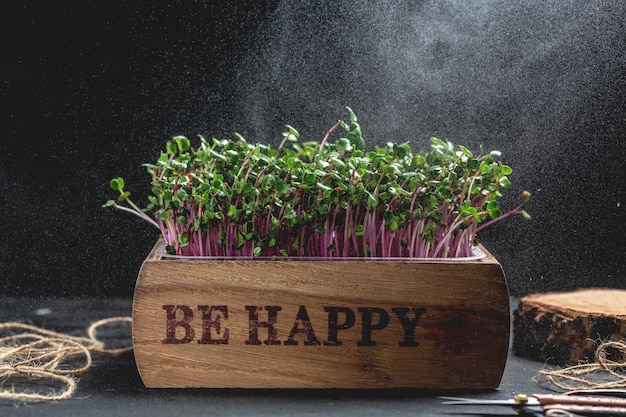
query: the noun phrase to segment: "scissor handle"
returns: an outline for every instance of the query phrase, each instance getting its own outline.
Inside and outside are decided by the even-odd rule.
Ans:
[[[571,417],[597,415],[612,416],[626,416],[626,407],[597,406],[574,404],[548,404],[543,407],[546,417],[563,417],[567,416]]]
[[[534,396],[544,408],[548,405],[573,405],[590,406],[614,408],[622,408],[626,409],[626,398],[610,397],[607,396],[603,397],[576,395],[558,394],[535,394]]]

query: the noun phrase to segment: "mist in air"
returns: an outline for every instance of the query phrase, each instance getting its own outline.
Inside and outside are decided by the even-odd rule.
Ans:
[[[428,137],[435,136],[468,146],[472,150],[502,150],[504,160],[514,167],[513,188],[504,200],[512,208],[521,190],[528,189],[535,197],[529,208],[535,220],[527,224],[514,219],[485,232],[481,238],[509,269],[512,289],[525,292],[547,280],[566,288],[587,285],[597,279],[615,283],[619,278],[600,270],[615,263],[616,248],[595,236],[598,232],[619,238],[618,216],[623,217],[624,187],[619,185],[624,171],[624,149],[619,145],[625,129],[623,95],[626,90],[624,44],[624,4],[617,2],[515,2],[496,0],[470,1],[341,1],[335,3],[282,1],[258,31],[257,41],[236,73],[239,115],[251,139],[277,142],[285,122],[298,128],[304,140],[320,140],[329,126],[346,115],[345,106],[350,106],[358,115],[369,147],[391,141],[410,142],[415,150],[429,147]],[[599,155],[598,147],[611,148],[614,143],[615,154]],[[590,204],[588,191],[592,190],[594,203]]]
[[[276,0],[240,2],[190,1],[110,3],[81,2],[80,7],[60,8],[49,2],[20,4],[0,30],[6,49],[0,71],[5,135],[0,142],[0,195],[6,208],[0,228],[0,280],[8,294],[131,295],[138,268],[158,236],[149,224],[101,208],[102,203],[113,197],[107,181],[121,175],[137,203],[146,202],[150,179],[141,163],[153,163],[172,135],[230,137],[237,131],[249,141],[278,145],[286,123],[296,127],[302,140],[321,140],[336,120],[348,116],[347,105],[357,113],[368,148],[391,142],[409,142],[414,150],[428,150],[430,136],[462,144],[474,152],[500,150],[504,162],[512,167],[511,184],[500,204],[503,210],[515,207],[523,189],[534,195],[526,208],[534,219],[510,218],[480,232],[479,239],[503,266],[512,295],[595,286],[624,287],[626,270],[626,99],[626,4],[623,0],[523,1],[487,0],[465,1],[364,0],[312,1]]]

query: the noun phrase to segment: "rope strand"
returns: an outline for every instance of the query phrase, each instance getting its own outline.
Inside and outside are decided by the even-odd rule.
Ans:
[[[0,323],[0,330],[12,334],[0,338],[0,399],[29,402],[54,401],[64,400],[71,397],[77,388],[76,378],[87,371],[93,363],[92,353],[116,355],[133,350],[131,346],[110,349],[105,347],[105,343],[97,338],[97,329],[102,326],[132,321],[131,317],[113,317],[94,322],[87,329],[88,337],[74,336],[47,330],[39,327],[17,322]],[[25,380],[27,384],[36,381],[40,385],[44,385],[43,381],[61,383],[62,387],[59,392],[52,389],[49,395],[24,389],[16,390],[15,383],[10,384],[10,388],[5,388],[6,381],[17,382],[17,380]],[[81,367],[75,363],[83,363]]]
[[[549,382],[561,389],[568,391],[583,389],[605,389],[626,388],[626,342],[618,341],[608,341],[601,343],[596,352],[596,362],[576,365],[561,369],[551,370],[541,370],[540,374],[548,379]],[[609,349],[612,356],[619,360],[614,360],[608,359],[608,353]]]

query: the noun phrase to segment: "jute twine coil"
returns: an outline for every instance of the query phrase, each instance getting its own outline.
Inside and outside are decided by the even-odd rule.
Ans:
[[[600,344],[596,351],[596,362],[592,363],[586,363],[560,369],[552,370],[541,370],[540,374],[548,379],[549,382],[561,389],[568,391],[586,389],[607,389],[626,388],[626,342],[620,341],[608,341]],[[616,359],[609,359],[610,356]]]
[[[0,338],[0,399],[29,402],[64,400],[71,397],[77,388],[76,377],[86,372],[92,366],[92,353],[99,353],[115,355],[130,351],[132,347],[109,349],[96,337],[97,329],[102,326],[131,321],[131,317],[113,317],[94,322],[87,329],[88,337],[75,336],[59,333],[23,323],[15,322],[0,323],[0,329],[11,335]],[[62,386],[59,390],[53,390],[48,394],[32,391],[26,388],[16,389],[15,383],[22,379],[29,383],[36,382]],[[12,382],[10,387],[4,386]]]

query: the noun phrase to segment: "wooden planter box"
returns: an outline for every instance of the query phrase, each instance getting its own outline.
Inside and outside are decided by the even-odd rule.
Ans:
[[[435,261],[393,260],[262,260],[210,259],[204,260],[170,259],[159,255],[159,241],[141,267],[136,286],[133,305],[133,346],[138,369],[145,386],[153,388],[209,387],[218,388],[392,388],[403,387],[445,389],[471,388],[490,389],[499,386],[505,365],[509,346],[510,317],[508,289],[502,268],[495,258],[480,246],[485,257],[471,261],[439,260]]]

